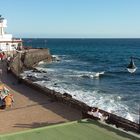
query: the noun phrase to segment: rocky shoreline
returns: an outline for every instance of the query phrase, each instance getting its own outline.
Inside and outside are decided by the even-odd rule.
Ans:
[[[14,58],[14,62],[13,60],[10,65],[12,74],[16,76],[19,80],[21,82],[25,84],[34,89],[35,89],[41,93],[45,94],[49,97],[50,97],[52,101],[59,102],[60,102],[67,105],[79,110],[82,112],[83,118],[89,118],[94,119],[93,116],[92,116],[86,113],[91,109],[91,107],[82,102],[75,99],[70,95],[67,93],[62,94],[53,90],[51,90],[45,87],[43,87],[35,83],[29,78],[26,78],[24,79],[18,74],[22,71],[24,71],[24,69],[31,69],[36,64],[40,61],[47,60],[49,63],[51,60],[51,56],[48,50],[42,49],[38,49],[36,50],[31,50],[25,53],[24,52],[22,56],[16,55],[18,56]],[[140,125],[134,122],[132,122],[126,119],[105,111],[104,110],[100,110],[100,112],[108,116],[110,116],[109,117],[106,122],[107,123],[112,124],[127,131],[131,131],[136,133],[140,133]],[[20,65],[17,65],[18,64]]]

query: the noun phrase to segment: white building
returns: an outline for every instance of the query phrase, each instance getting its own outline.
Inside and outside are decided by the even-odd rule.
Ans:
[[[9,53],[10,55],[12,51],[13,52],[17,49],[21,49],[22,47],[22,41],[21,39],[17,39],[13,38],[12,34],[8,34],[4,32],[6,31],[4,30],[7,26],[7,20],[5,18],[1,17],[1,14],[0,16],[0,50],[1,52],[5,52],[8,56]]]

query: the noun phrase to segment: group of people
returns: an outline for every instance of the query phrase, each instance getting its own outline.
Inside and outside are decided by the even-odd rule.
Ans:
[[[105,115],[100,112],[99,108],[92,108],[91,110],[87,112],[88,114],[100,120],[104,121],[108,119],[108,116]]]
[[[11,107],[13,102],[14,102],[13,96],[14,95],[10,93],[9,89],[4,86],[5,85],[1,83],[0,86],[0,108],[4,109],[8,107]]]
[[[2,80],[3,68],[1,68],[0,71],[0,109],[4,109],[8,107],[11,107],[13,102],[14,102],[13,95],[14,94],[11,94],[10,90],[1,82]],[[10,56],[6,56],[4,52],[0,52],[0,60],[2,63],[5,59],[7,63],[7,72],[9,72],[10,68],[10,64],[9,66],[11,58]]]
[[[5,59],[5,61],[7,65],[7,73],[11,72],[10,71],[10,63],[12,59],[12,57],[10,56],[6,56],[4,52],[0,53],[0,60],[2,63]],[[1,70],[2,72],[2,68],[0,71],[0,75],[2,73]]]

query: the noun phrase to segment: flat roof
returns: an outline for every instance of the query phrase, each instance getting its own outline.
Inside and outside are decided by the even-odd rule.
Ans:
[[[107,125],[105,125],[99,122],[94,120],[85,119],[83,120],[82,120],[71,122],[60,124],[43,127],[29,130],[16,133],[1,135],[0,134],[0,139],[3,140],[140,140],[140,138],[129,134],[114,128]]]
[[[24,42],[21,40],[12,40],[10,41],[0,41],[0,43],[13,43],[20,42]]]

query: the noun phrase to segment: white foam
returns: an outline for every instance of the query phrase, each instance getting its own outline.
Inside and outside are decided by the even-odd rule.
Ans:
[[[59,55],[52,55],[53,61],[60,61],[61,60]]]
[[[84,78],[84,77],[87,78],[85,77],[90,78],[92,79],[93,78],[98,78],[105,73],[104,71],[102,72],[84,72],[80,74],[82,75],[77,75]]]
[[[111,113],[113,113],[117,115],[121,116],[132,121],[136,121],[137,120],[133,118],[135,117],[131,115],[128,111],[128,107],[124,105],[119,102],[115,101],[116,100],[112,98],[114,97],[110,95],[109,96],[102,94],[101,94],[97,91],[96,90],[92,92],[86,91],[88,92],[84,92],[81,90],[75,90],[75,88],[71,89],[66,85],[65,84],[61,85],[58,83],[61,81],[55,81],[58,82],[57,86],[53,86],[55,85],[54,81],[51,83],[50,83],[39,81],[40,82],[35,82],[50,89],[62,93],[62,94],[66,92],[67,93],[72,95],[72,97],[87,104],[87,105],[95,107],[98,107]],[[72,86],[74,86],[73,84]]]
[[[44,61],[41,61],[37,64],[40,65],[41,65],[45,63]]]
[[[36,68],[37,70],[41,72],[47,72],[49,70],[47,68],[37,67]]]
[[[63,60],[63,62],[65,62],[70,63],[75,61],[73,60]]]
[[[131,121],[134,121],[133,117],[129,114],[131,113],[127,113],[126,117],[125,118]]]
[[[87,90],[82,87],[79,86],[74,83],[67,83],[70,81],[65,77],[69,78],[70,77],[81,77],[84,75],[90,78],[98,77],[105,73],[104,71],[100,72],[95,72],[81,71],[65,70],[61,68],[57,69],[59,68],[51,69],[53,68],[43,68],[37,67],[37,69],[43,71],[47,71],[47,73],[38,73],[31,71],[26,71],[21,75],[25,78],[27,76],[33,76],[37,78],[42,78],[45,76],[49,77],[50,79],[50,81],[41,80],[41,81],[34,82],[44,87],[46,87],[52,90],[54,90],[63,94],[65,92],[72,95],[72,97],[85,103],[90,106],[98,107],[102,109],[115,114],[121,116],[130,120],[136,121],[137,120],[136,116],[129,112],[128,106],[123,103],[122,101],[122,97],[119,95],[106,94],[102,92],[99,90],[94,89],[91,91],[92,90]],[[64,72],[67,71],[66,73]]]

